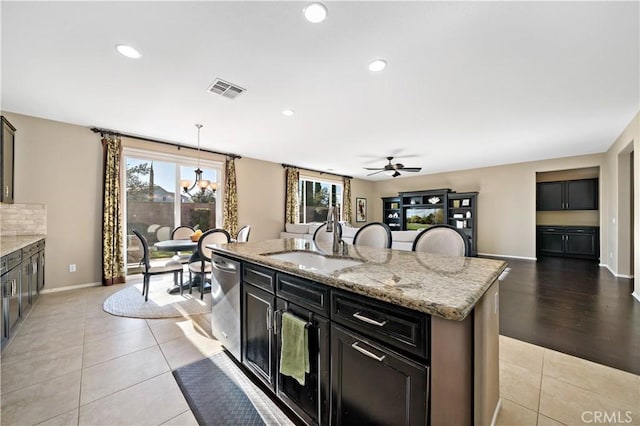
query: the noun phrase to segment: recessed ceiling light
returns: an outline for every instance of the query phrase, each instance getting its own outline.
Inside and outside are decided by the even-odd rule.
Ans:
[[[377,59],[370,62],[370,63],[368,67],[370,71],[374,72],[378,72],[384,70],[386,67],[387,63],[385,60],[381,59]]]
[[[303,9],[304,16],[307,20],[312,23],[319,23],[325,20],[327,16],[327,8],[321,3],[312,3],[308,5]]]
[[[290,109],[286,109],[282,111],[282,114],[286,116],[290,116],[294,115],[294,111]]]
[[[118,52],[125,56],[129,58],[137,59],[141,57],[141,54],[134,48],[130,46],[126,45],[116,45],[116,50],[117,48]]]

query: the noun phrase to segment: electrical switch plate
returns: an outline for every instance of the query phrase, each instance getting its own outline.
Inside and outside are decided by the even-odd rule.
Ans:
[[[76,272],[76,264],[70,264],[69,267],[69,272]]]

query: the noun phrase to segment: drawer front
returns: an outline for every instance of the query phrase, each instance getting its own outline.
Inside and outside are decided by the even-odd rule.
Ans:
[[[329,290],[326,286],[301,278],[281,273],[278,273],[276,281],[276,295],[281,298],[328,317],[329,315]]]
[[[553,233],[564,233],[565,231],[565,227],[559,226],[538,226],[537,229],[538,232]]]
[[[6,260],[6,266],[7,270],[10,270],[18,265],[22,262],[22,253],[20,250],[13,252],[5,256]]]
[[[576,227],[570,226],[572,227],[566,227],[565,229],[566,233],[589,234],[595,234],[597,229],[598,228],[592,227]]]
[[[248,263],[243,263],[243,271],[242,275],[244,283],[247,283],[263,289],[272,293],[274,293],[274,280],[275,272],[269,269],[256,265]]]
[[[331,294],[331,320],[357,330],[369,337],[386,343],[400,349],[424,358],[428,358],[428,351],[429,319],[428,315],[406,310],[393,305],[336,291]]]

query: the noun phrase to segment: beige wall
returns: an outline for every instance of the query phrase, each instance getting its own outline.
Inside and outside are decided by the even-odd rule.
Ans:
[[[603,245],[603,253],[607,254],[606,263],[603,255],[603,260],[614,273],[621,275],[629,275],[631,271],[631,263],[635,273],[640,270],[640,205],[640,197],[638,193],[640,186],[640,158],[638,154],[640,147],[640,111],[631,121],[607,152],[605,156],[604,185],[601,186],[605,203],[607,210],[606,223],[603,219],[603,225],[607,230],[607,237]],[[634,151],[634,183],[635,197],[630,195],[630,178],[629,155],[630,151]],[[640,283],[636,279],[635,286],[635,295],[640,300]],[[630,216],[631,207],[629,201],[634,198],[634,218]],[[635,255],[632,262],[630,253],[632,240],[635,248]],[[632,220],[634,224],[632,236],[631,227]]]
[[[3,113],[16,128],[15,169],[15,203],[42,203],[47,205],[46,274],[46,289],[83,284],[99,283],[101,279],[101,249],[100,236],[101,232],[102,192],[102,151],[99,136],[82,127],[10,113]],[[69,264],[77,264],[77,272],[69,273]]]
[[[600,167],[604,158],[603,154],[589,155],[507,165],[420,176],[398,178],[374,183],[374,192],[379,204],[380,197],[393,196],[403,191],[449,188],[458,192],[478,191],[478,253],[529,258],[535,258],[536,194],[536,173],[577,168]],[[381,221],[381,207],[375,210],[374,220]]]

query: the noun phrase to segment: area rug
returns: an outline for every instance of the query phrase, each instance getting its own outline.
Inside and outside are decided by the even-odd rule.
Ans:
[[[183,295],[177,294],[168,294],[167,290],[172,283],[169,281],[151,282],[149,300],[145,302],[142,292],[142,283],[132,285],[113,294],[103,304],[104,311],[119,316],[150,319],[155,318],[164,318],[203,314],[211,312],[210,297],[208,293],[204,295],[204,300],[200,300],[200,292],[194,289],[191,295],[186,290]]]
[[[176,369],[173,374],[193,413],[199,425],[289,425],[293,424],[268,396],[249,380],[227,354],[223,352],[188,365]]]

